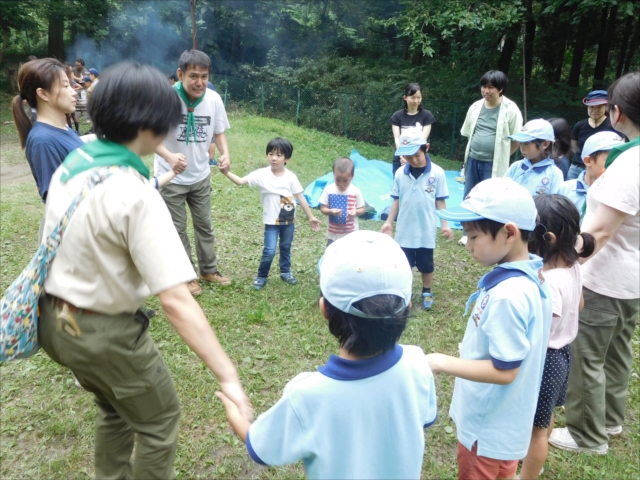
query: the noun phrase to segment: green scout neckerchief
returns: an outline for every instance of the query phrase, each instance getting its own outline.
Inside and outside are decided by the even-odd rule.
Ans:
[[[175,84],[174,88],[184,103],[186,104],[188,113],[187,116],[187,124],[185,142],[188,146],[190,133],[193,131],[194,138],[196,138],[196,125],[194,113],[195,108],[201,103],[204,98],[205,94],[200,97],[192,102],[189,99],[181,81]]]
[[[61,182],[65,182],[72,178],[76,175],[90,169],[98,167],[115,166],[125,166],[133,168],[146,178],[148,179],[150,174],[149,169],[145,166],[140,157],[124,146],[117,143],[105,140],[96,140],[86,144],[72,152],[67,156],[62,165],[63,173],[61,177]]]
[[[609,167],[618,157],[620,155],[624,152],[630,149],[635,147],[640,146],[640,135],[634,139],[634,140],[615,147],[609,152],[605,165],[605,169]]]

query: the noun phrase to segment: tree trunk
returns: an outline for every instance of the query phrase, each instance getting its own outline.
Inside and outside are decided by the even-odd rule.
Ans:
[[[589,20],[588,15],[583,15],[579,23],[574,46],[572,63],[568,81],[568,85],[573,88],[577,88],[579,86],[582,63],[583,63],[585,49],[586,35],[583,33],[587,31]]]
[[[2,45],[0,52],[0,65],[2,62],[2,60],[10,39],[10,32],[9,28],[5,25],[2,25],[2,34],[3,38]]]
[[[387,29],[387,38],[390,46],[390,50],[392,54],[395,54],[397,45],[397,29],[395,25],[390,25]]]
[[[410,46],[412,42],[412,38],[408,36],[402,38],[404,38],[404,44],[403,59],[405,60],[409,59],[410,51]]]
[[[629,16],[626,20],[621,44],[619,49],[619,53],[617,61],[616,75],[616,79],[620,77],[622,74],[628,43],[632,33],[633,23],[633,17]]]
[[[521,23],[514,23],[508,30],[505,35],[505,40],[498,62],[498,69],[508,75],[513,55],[517,47],[518,36],[521,30]]]
[[[533,65],[533,51],[536,28],[536,23],[533,15],[532,6],[532,0],[526,0],[526,12],[525,16],[526,20],[525,29],[524,50],[525,58],[525,71],[524,73],[526,85],[530,85]]]
[[[604,18],[602,24],[605,28],[602,29],[594,73],[593,85],[592,89],[602,89],[604,86],[604,79],[610,51],[611,39],[615,31],[618,5],[611,6],[607,19],[607,9],[603,9],[603,14]]]
[[[49,12],[48,19],[49,23],[48,28],[48,52],[49,56],[56,58],[61,61],[65,61],[64,36],[64,0],[50,0],[49,7]]]
[[[637,49],[640,45],[640,23],[636,19],[636,23],[634,33],[630,43],[625,62],[624,67],[623,73],[625,74],[629,72],[630,70],[631,63]]]

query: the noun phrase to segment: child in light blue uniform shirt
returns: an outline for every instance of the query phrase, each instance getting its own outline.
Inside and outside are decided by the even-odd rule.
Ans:
[[[518,460],[527,455],[552,319],[552,298],[542,275],[543,264],[540,257],[528,254],[528,243],[536,227],[536,210],[533,198],[526,189],[507,178],[494,178],[479,183],[459,207],[435,212],[440,217],[452,221],[461,221],[468,238],[466,248],[480,264],[487,267],[496,264],[496,268],[480,279],[477,292],[467,301],[467,311],[471,308],[459,358],[438,354],[427,355],[433,373],[442,372],[457,376],[449,414],[456,424],[458,440],[458,466],[460,478],[515,478]]]
[[[589,188],[605,170],[605,164],[609,151],[615,147],[624,143],[624,139],[616,132],[606,131],[595,133],[585,141],[581,157],[586,168],[581,172],[577,179],[569,180],[561,184],[557,193],[568,197],[574,204],[580,214],[580,224],[585,214],[585,207],[586,199]]]
[[[427,153],[429,145],[421,129],[409,128],[403,133],[399,140],[400,147],[394,153],[405,158],[406,162],[404,168],[398,169],[395,174],[391,195],[393,199],[389,215],[381,231],[391,236],[393,229],[393,223],[397,215],[397,219],[395,240],[403,248],[412,269],[415,265],[422,276],[423,285],[422,294],[422,307],[429,310],[435,301],[431,290],[434,268],[434,251],[436,244],[437,220],[435,210],[446,208],[446,200],[449,195],[444,169],[432,163]],[[449,239],[453,238],[453,233],[444,219],[441,223],[442,235]]]
[[[524,159],[512,164],[505,175],[523,186],[534,196],[544,194],[556,193],[564,179],[561,170],[556,166],[554,161],[551,157],[552,146],[555,139],[553,127],[550,123],[542,119],[531,120],[531,121],[524,125],[519,133],[507,138],[520,142],[520,150]]]
[[[360,230],[342,237],[329,246],[319,264],[321,297],[319,307],[327,321],[330,332],[340,341],[339,356],[331,355],[327,363],[315,372],[302,373],[288,383],[280,400],[251,425],[240,413],[237,406],[220,392],[215,393],[224,403],[228,419],[235,432],[245,441],[249,455],[255,462],[275,466],[303,461],[308,479],[420,479],[424,452],[424,429],[436,421],[437,405],[434,380],[422,348],[396,344],[405,328],[410,307],[412,272],[404,253],[391,237],[376,232]]]

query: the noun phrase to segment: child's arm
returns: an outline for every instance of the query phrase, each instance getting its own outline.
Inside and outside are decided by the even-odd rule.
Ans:
[[[349,217],[357,217],[363,215],[365,211],[365,206],[364,206],[348,211],[347,214]]]
[[[390,209],[389,215],[387,219],[383,225],[380,232],[391,236],[393,231],[393,222],[397,215],[399,207],[399,199],[394,199]]]
[[[328,216],[330,215],[337,216],[341,215],[342,211],[341,209],[337,208],[333,209],[328,207],[328,205],[322,204],[321,203],[320,209],[321,213]]]
[[[452,230],[449,226],[447,221],[443,219],[440,219],[441,225],[441,231],[443,236],[449,239],[453,239],[454,235]],[[443,199],[436,199],[436,210],[446,209],[446,201]]]
[[[176,172],[172,170],[169,171],[159,176],[154,178],[151,183],[154,183],[155,188],[158,189],[162,187],[168,183],[176,176]]]
[[[518,374],[519,368],[504,370],[496,368],[491,360],[474,360],[464,359],[437,353],[425,355],[428,363],[433,373],[441,372],[457,377],[481,383],[489,383],[501,385],[506,385],[512,383]]]
[[[232,428],[241,440],[245,443],[249,428],[251,424],[240,412],[238,406],[223,393],[219,391],[215,392],[217,399],[221,400],[225,408],[225,412],[228,420]]]
[[[221,173],[222,173],[230,180],[234,183],[238,185],[247,185],[248,181],[246,177],[240,177],[229,171],[229,170],[228,166],[227,168],[220,168]]]
[[[307,217],[309,221],[311,227],[313,231],[320,231],[320,223],[318,219],[314,216],[306,200],[301,192],[294,195],[300,204],[300,205]]]

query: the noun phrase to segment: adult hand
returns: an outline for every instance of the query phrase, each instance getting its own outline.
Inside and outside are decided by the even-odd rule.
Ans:
[[[177,176],[186,170],[187,166],[187,164],[186,159],[180,159],[176,164],[172,166],[172,169]]]
[[[221,154],[218,160],[218,167],[221,171],[226,170],[228,171],[230,168],[230,162],[229,155],[227,154]]]
[[[390,236],[392,236],[393,231],[393,227],[392,224],[385,222],[382,227],[381,229],[381,233],[386,234]]]
[[[225,175],[230,171],[230,166],[228,161],[227,163],[223,168],[219,163],[219,168],[218,168],[221,173]]]
[[[451,228],[447,227],[443,227],[441,230],[443,236],[447,238],[448,239],[452,239],[454,238],[454,234]]]
[[[227,382],[221,382],[221,389],[228,399],[230,399],[236,406],[243,418],[250,422],[253,418],[253,407],[239,382],[240,381],[231,381]],[[226,403],[224,408],[227,408]]]
[[[173,170],[182,160],[186,166],[186,157],[184,154],[178,153],[172,153],[170,151],[168,155],[166,155],[165,159]]]
[[[319,231],[320,229],[320,222],[317,218],[313,217],[312,217],[308,219],[312,230],[315,231]]]

